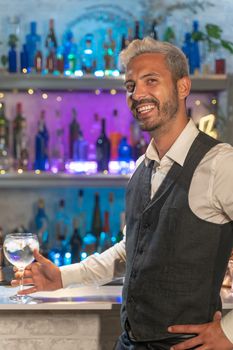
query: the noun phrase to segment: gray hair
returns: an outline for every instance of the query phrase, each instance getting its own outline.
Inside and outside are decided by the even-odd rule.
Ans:
[[[151,37],[146,37],[141,40],[137,39],[132,41],[127,48],[123,50],[120,54],[120,61],[123,69],[126,70],[129,63],[133,58],[139,55],[146,53],[159,53],[164,55],[167,66],[171,73],[174,81],[176,81],[185,76],[189,76],[189,72],[188,63],[185,54],[181,50],[175,46],[167,42],[162,42],[155,40]]]

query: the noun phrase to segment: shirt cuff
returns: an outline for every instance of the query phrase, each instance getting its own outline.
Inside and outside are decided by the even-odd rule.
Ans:
[[[221,319],[221,325],[222,329],[226,336],[233,345],[233,310],[229,312]]]
[[[63,288],[65,288],[72,284],[81,284],[82,279],[81,274],[81,264],[79,263],[75,263],[77,264],[66,265],[68,266],[60,266],[61,276]]]

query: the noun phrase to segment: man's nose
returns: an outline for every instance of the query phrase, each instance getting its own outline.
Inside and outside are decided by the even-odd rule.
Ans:
[[[146,93],[145,89],[142,86],[138,85],[137,86],[136,85],[132,94],[132,99],[137,101],[143,99],[141,98],[145,98],[147,94]]]

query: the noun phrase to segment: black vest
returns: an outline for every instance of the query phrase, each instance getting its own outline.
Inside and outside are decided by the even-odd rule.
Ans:
[[[121,317],[123,328],[129,325],[134,338],[138,341],[151,341],[175,336],[167,332],[167,326],[177,324],[199,324],[211,321],[216,310],[221,309],[220,290],[233,242],[232,222],[221,225],[205,221],[199,218],[191,211],[188,201],[189,189],[193,174],[197,166],[206,153],[219,142],[202,133],[199,133],[189,151],[183,167],[174,163],[152,200],[150,200],[150,166],[146,167],[144,161],[140,164],[129,182],[126,193],[126,224],[127,228],[126,245],[126,273],[123,291],[123,299]]]

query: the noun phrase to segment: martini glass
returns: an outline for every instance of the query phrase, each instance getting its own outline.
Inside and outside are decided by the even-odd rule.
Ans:
[[[24,271],[27,265],[29,265],[34,259],[33,251],[35,249],[39,250],[39,243],[37,235],[32,233],[11,233],[6,235],[3,246],[4,254],[6,258],[10,263],[16,267],[21,274],[20,283],[20,291],[24,290],[23,289],[23,281]],[[23,303],[27,302],[27,296],[17,294],[10,297],[10,300]]]

